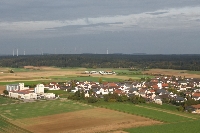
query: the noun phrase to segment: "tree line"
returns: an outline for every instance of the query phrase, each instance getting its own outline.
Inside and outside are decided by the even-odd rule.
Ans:
[[[38,55],[14,56],[0,56],[0,66],[3,67],[10,67],[17,68],[29,65],[34,66],[46,66],[67,67],[74,67],[95,68],[132,68],[149,69],[153,68],[170,69],[184,70],[199,71],[200,69],[200,55],[126,55],[108,54],[110,55],[102,54],[75,54],[67,55]]]

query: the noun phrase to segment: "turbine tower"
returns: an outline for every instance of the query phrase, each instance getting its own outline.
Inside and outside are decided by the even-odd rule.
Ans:
[[[109,54],[108,49],[107,47],[107,54]]]
[[[17,57],[18,55],[18,48],[17,50]]]
[[[13,57],[14,55],[14,48],[13,50]]]

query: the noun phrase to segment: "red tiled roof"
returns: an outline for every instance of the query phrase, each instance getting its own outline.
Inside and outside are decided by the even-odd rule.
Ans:
[[[148,90],[151,92],[155,92],[155,90]]]
[[[168,87],[170,85],[166,83],[161,85],[163,86],[161,87]]]
[[[152,88],[157,89],[159,89],[158,85],[153,85]]]
[[[190,105],[193,107],[197,109],[200,109],[200,104],[196,104],[198,105]]]
[[[117,90],[116,88],[115,93],[120,94],[122,93],[122,90],[118,89]]]
[[[191,96],[200,97],[200,93],[195,93]]]

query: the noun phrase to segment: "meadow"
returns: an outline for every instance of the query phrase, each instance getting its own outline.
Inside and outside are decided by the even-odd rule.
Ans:
[[[101,102],[103,103],[98,103],[95,105],[102,107],[110,109],[119,111],[128,113],[145,117],[156,120],[169,123],[172,122],[186,121],[196,119],[195,116],[187,116],[187,114],[181,115],[169,112],[164,112],[164,110],[157,110],[150,108],[145,108],[139,105],[137,105],[126,103],[128,104],[122,103],[116,103],[118,102],[111,103]]]
[[[19,102],[19,100],[13,99],[6,97],[0,96],[0,105],[3,104],[8,104],[15,103]]]
[[[0,106],[0,111],[1,115],[9,119],[13,119],[11,120],[18,119],[27,118],[43,116],[49,115],[62,113],[67,112],[71,112],[79,110],[89,109],[93,107],[88,106],[84,106],[84,105],[71,101],[51,100],[53,101],[41,101],[28,103],[12,104],[8,105]],[[76,105],[78,104],[78,106]]]
[[[198,133],[200,128],[199,129],[200,120],[192,120],[194,121],[189,121],[173,123],[169,123],[160,125],[156,125],[143,127],[141,127],[134,128],[128,129],[123,130],[130,133],[148,133],[146,132],[151,133]]]

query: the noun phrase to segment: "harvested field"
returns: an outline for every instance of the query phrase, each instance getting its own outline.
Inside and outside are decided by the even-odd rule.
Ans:
[[[3,92],[6,88],[6,86],[0,86],[0,94],[3,94]]]
[[[142,72],[144,73],[153,74],[158,74],[169,75],[173,76],[171,75],[175,76],[179,76],[184,77],[185,76],[187,78],[200,78],[200,75],[194,74],[187,73],[189,72],[186,70],[179,70],[165,69],[151,69],[147,71]]]
[[[122,129],[149,125],[157,124],[161,124],[161,122],[156,121],[138,116],[133,115],[115,111],[107,109],[99,108],[93,108],[95,109],[91,109],[78,111],[67,113],[53,115],[33,118],[16,120],[12,122],[16,124],[19,126],[28,130],[36,133],[40,132],[45,133],[53,133],[57,132],[64,133],[78,133],[76,132],[83,133],[105,132],[120,132]]]

